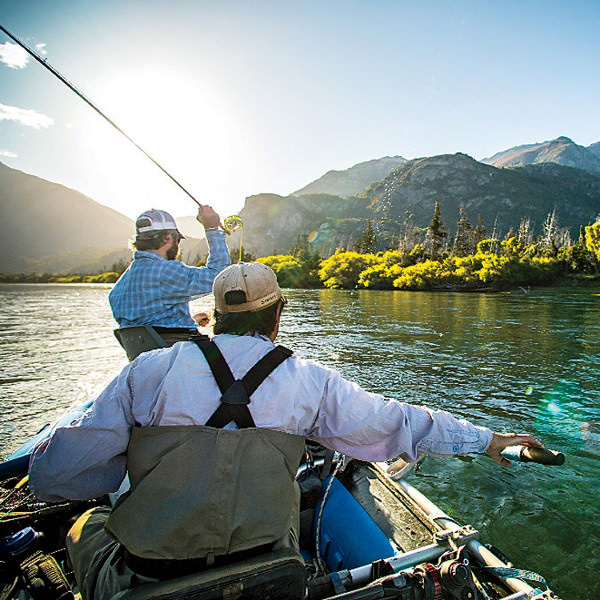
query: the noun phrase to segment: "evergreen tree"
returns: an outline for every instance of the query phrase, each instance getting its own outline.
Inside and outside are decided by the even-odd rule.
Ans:
[[[291,255],[297,258],[303,256],[309,252],[308,234],[299,234],[297,237],[297,241],[295,246],[291,249]]]
[[[392,235],[389,243],[386,249],[387,250],[398,250],[400,246],[400,241],[398,233],[395,230]]]
[[[590,273],[594,271],[594,267],[592,257],[586,246],[586,237],[585,228],[582,224],[580,227],[580,232],[578,240],[574,245],[569,248],[568,253],[569,266],[571,270],[576,273]]]
[[[457,230],[453,245],[452,253],[454,256],[463,257],[473,253],[475,249],[474,238],[474,230],[469,221],[464,203],[461,203],[459,210],[459,218],[457,224]]]
[[[429,248],[431,258],[435,259],[439,256],[443,243],[443,241],[448,235],[444,227],[439,206],[439,201],[436,201],[433,217],[427,231],[427,244]]]
[[[478,243],[486,238],[486,233],[487,233],[485,224],[483,218],[480,213],[478,216],[478,221],[477,225],[474,230],[474,241],[473,239],[474,248],[476,249]]]
[[[356,252],[363,254],[373,253],[377,243],[377,238],[373,229],[372,225],[371,220],[367,220],[367,227],[362,237],[358,239],[355,245]]]

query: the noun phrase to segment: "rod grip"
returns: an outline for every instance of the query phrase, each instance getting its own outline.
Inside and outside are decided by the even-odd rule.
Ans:
[[[509,460],[516,460],[522,462],[533,462],[546,465],[562,465],[566,461],[563,453],[553,450],[543,448],[539,448],[521,445],[507,447],[502,451],[502,455]]]

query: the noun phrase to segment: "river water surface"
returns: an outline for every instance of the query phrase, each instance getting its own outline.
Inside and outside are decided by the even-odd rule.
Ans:
[[[498,431],[534,432],[547,446],[565,452],[567,462],[559,468],[517,463],[503,469],[485,456],[445,459],[426,458],[419,472],[409,480],[448,513],[480,530],[482,541],[496,545],[518,566],[541,573],[563,600],[592,600],[600,598],[600,293],[588,290],[534,290],[529,293],[473,294],[377,291],[290,290],[278,341],[294,349],[297,355],[322,362],[371,391],[401,400],[447,410]],[[114,325],[107,300],[109,285],[1,285],[0,290],[0,457],[6,457],[48,422],[57,418],[71,405],[95,396],[127,362],[113,334]],[[212,309],[210,296],[192,303],[195,311]]]

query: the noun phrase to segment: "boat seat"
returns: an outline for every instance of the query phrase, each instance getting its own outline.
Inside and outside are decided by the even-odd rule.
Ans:
[[[289,548],[283,548],[256,556],[242,561],[218,567],[214,567],[197,573],[177,578],[150,583],[146,583],[118,593],[110,600],[222,600],[223,598],[261,600],[301,600],[305,597],[306,579],[304,562],[296,550]]]
[[[148,325],[143,325],[139,326],[124,327],[113,330],[116,338],[125,351],[129,362],[133,360],[140,354],[147,351],[160,348],[168,347],[168,345],[152,326]]]

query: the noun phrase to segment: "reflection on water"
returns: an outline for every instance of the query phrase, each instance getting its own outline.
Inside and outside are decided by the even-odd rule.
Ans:
[[[412,481],[426,494],[459,519],[481,530],[483,539],[501,548],[516,564],[543,573],[564,600],[587,600],[600,596],[597,572],[600,567],[600,512],[598,475],[600,442],[600,296],[586,291],[537,290],[530,293],[464,294],[377,291],[289,290],[279,341],[293,348],[297,355],[327,364],[372,392],[449,411],[500,431],[524,431],[536,433],[547,445],[567,453],[567,462],[560,468],[515,463],[510,469],[500,468],[485,456],[446,460],[429,458]],[[125,356],[112,334],[114,323],[106,300],[110,285],[0,286],[3,309],[0,319],[0,413],[0,454],[6,455],[72,404],[93,396],[125,365]],[[210,297],[194,302],[194,312],[211,309]]]

